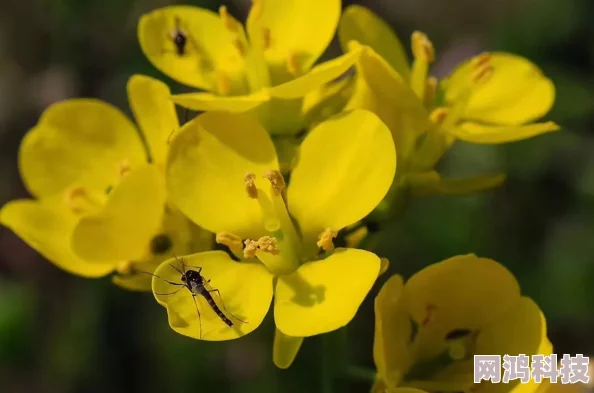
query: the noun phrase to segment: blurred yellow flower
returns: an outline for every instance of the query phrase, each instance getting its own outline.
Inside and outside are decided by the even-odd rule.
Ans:
[[[355,62],[357,53],[353,52],[311,68],[325,50],[335,34],[341,11],[341,0],[254,0],[245,27],[229,14],[225,6],[221,6],[218,14],[206,9],[190,6],[172,6],[161,8],[143,16],[138,24],[138,34],[141,48],[151,63],[166,75],[182,83],[206,91],[174,95],[173,102],[190,109],[200,111],[221,110],[235,112],[246,112],[258,120],[273,134],[289,134],[298,132],[306,126],[303,110],[303,98],[309,93],[314,94],[308,101],[308,108],[316,104],[316,90],[345,73]]]
[[[129,100],[148,149],[144,146],[140,134],[132,122],[116,108],[102,101],[91,99],[71,99],[54,104],[45,111],[36,126],[27,133],[22,142],[19,153],[19,167],[23,181],[34,198],[9,202],[0,211],[0,221],[55,265],[71,273],[86,277],[99,277],[117,271],[120,275],[113,278],[116,283],[131,289],[150,289],[150,276],[132,274],[142,262],[142,270],[152,271],[163,258],[170,257],[173,252],[184,253],[199,250],[189,246],[199,240],[202,247],[205,240],[205,232],[193,228],[193,224],[172,208],[166,207],[166,191],[163,171],[167,154],[167,137],[179,126],[175,109],[169,98],[169,90],[162,82],[136,74],[128,82]]]
[[[434,169],[435,165],[456,139],[474,143],[500,143],[516,141],[559,129],[553,122],[531,123],[547,113],[553,104],[555,92],[553,83],[533,64],[524,58],[506,53],[485,53],[465,62],[440,84],[435,77],[429,77],[429,67],[435,57],[433,45],[423,33],[415,32],[412,36],[412,49],[414,60],[411,67],[398,37],[382,19],[364,7],[352,4],[343,13],[338,33],[343,49],[361,51],[356,64],[356,76],[353,94],[345,108],[362,108],[374,111],[390,128],[398,150],[399,177],[395,183],[396,187],[406,187],[419,194],[438,193],[452,194],[473,192],[499,185],[506,178],[501,174],[459,179],[442,179]]]
[[[200,314],[210,314],[199,319],[191,296],[184,290],[182,296],[158,295],[176,288],[164,280],[180,283],[180,273],[169,266],[173,261],[165,261],[155,272],[160,278],[153,278],[153,290],[158,301],[167,308],[171,327],[180,334],[204,340],[229,340],[245,335],[258,327],[267,313],[274,295],[274,314],[277,330],[275,340],[274,361],[280,367],[288,367],[295,357],[303,338],[335,330],[347,324],[352,318],[380,272],[381,259],[368,251],[335,247],[333,241],[338,231],[358,221],[372,211],[389,190],[396,168],[396,153],[389,130],[372,112],[355,110],[330,119],[316,126],[304,140],[287,188],[279,169],[277,154],[269,135],[263,127],[248,116],[221,112],[206,112],[185,125],[173,139],[167,171],[168,192],[180,210],[198,225],[215,233],[217,242],[227,246],[237,261],[221,250],[184,257],[188,265],[201,267],[205,279],[211,279],[213,288],[219,289],[227,311],[248,323],[239,323],[231,330],[204,305]]]
[[[540,309],[531,299],[521,296],[519,286],[513,275],[502,265],[492,260],[469,254],[454,257],[428,267],[413,275],[405,284],[398,274],[391,277],[384,285],[375,300],[376,321],[374,347],[374,358],[378,372],[378,381],[376,385],[391,389],[398,387],[413,387],[431,392],[452,391],[471,391],[484,392],[509,391],[527,393],[534,392],[540,386],[536,382],[522,383],[518,380],[497,384],[483,381],[480,385],[473,385],[473,355],[516,355],[551,354],[552,346],[547,337],[545,319]]]

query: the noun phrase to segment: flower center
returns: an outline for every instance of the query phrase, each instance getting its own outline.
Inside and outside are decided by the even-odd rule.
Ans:
[[[269,184],[269,188],[263,189],[258,187],[256,175],[248,172],[244,177],[245,190],[249,198],[257,200],[262,212],[264,228],[269,234],[258,239],[246,239],[243,257],[256,257],[268,267],[271,271],[279,273],[287,273],[295,270],[301,262],[301,240],[288,213],[284,198],[285,181],[281,173],[277,170],[268,170],[262,176]],[[231,244],[239,251],[236,237],[231,239],[219,234],[217,239]]]
[[[150,242],[150,250],[153,255],[159,255],[164,254],[171,250],[173,246],[173,243],[170,237],[166,234],[160,234],[153,237]]]
[[[63,202],[67,207],[70,210],[77,215],[88,214],[100,210],[105,203],[107,198],[106,196],[98,193],[92,192],[85,188],[80,186],[74,186],[76,187],[71,187],[66,190],[63,196]]]

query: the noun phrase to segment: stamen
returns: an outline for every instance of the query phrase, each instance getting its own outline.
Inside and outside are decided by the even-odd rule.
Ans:
[[[244,258],[255,258],[256,256],[256,252],[258,249],[258,241],[248,239],[244,241],[245,247],[243,251]]]
[[[270,48],[271,46],[271,32],[269,28],[263,28],[262,31],[262,35],[263,49],[266,50]]]
[[[252,173],[247,173],[244,178],[244,180],[246,191],[249,197],[253,199],[257,199],[258,197],[258,191],[255,184],[256,175]]]
[[[413,54],[416,59],[421,59],[429,63],[433,62],[435,57],[434,48],[432,43],[424,33],[418,31],[414,31],[412,35],[412,50]]]
[[[251,16],[255,19],[256,19],[260,18],[262,11],[262,0],[252,0],[252,6],[250,12]]]
[[[223,5],[219,7],[219,14],[222,21],[226,28],[230,31],[234,33],[238,31],[237,21],[231,16],[229,14],[226,6]]]
[[[272,188],[273,191],[275,195],[281,195],[282,192],[285,186],[285,182],[283,177],[281,173],[279,171],[275,170],[268,170],[263,177],[270,181]]]
[[[432,111],[430,115],[430,119],[433,123],[437,125],[441,125],[444,121],[448,115],[449,111],[447,108],[442,107],[438,107]]]
[[[429,108],[435,99],[437,90],[438,80],[435,76],[431,76],[427,78],[425,92],[425,105]]]
[[[72,187],[66,190],[63,195],[63,202],[73,213],[77,215],[85,213],[98,209],[102,206],[102,201],[96,199],[89,195],[86,189],[82,187],[78,186],[79,187]]]
[[[491,55],[487,53],[482,53],[471,60],[472,71],[471,78],[474,84],[481,84],[489,80],[493,73],[493,67],[491,64]]]
[[[433,45],[426,35],[416,30],[412,35],[411,41],[412,50],[414,57],[410,79],[410,86],[417,96],[424,102],[427,88],[427,76],[429,68],[429,64],[434,61],[435,55]]]
[[[318,242],[316,243],[318,247],[326,251],[332,250],[334,248],[333,239],[337,237],[337,232],[329,228],[326,228],[318,237]]]
[[[245,247],[243,251],[244,258],[252,258],[256,257],[256,251],[260,250],[273,255],[278,255],[279,253],[277,238],[269,236],[264,236],[257,240],[258,241],[248,239],[244,241]]]
[[[218,70],[217,73],[217,83],[220,96],[221,95],[228,95],[231,90],[231,86],[229,78],[225,72]]]
[[[221,232],[216,234],[215,240],[217,244],[222,244],[226,246],[237,256],[242,255],[242,251],[243,247],[241,238],[237,236],[230,233],[225,232]]]
[[[277,240],[275,237],[267,236],[263,236],[265,237],[261,237],[258,241],[259,245],[258,243],[259,248],[263,251],[274,255],[278,255],[279,251],[278,247]]]
[[[245,57],[246,53],[246,47],[244,43],[241,39],[237,38],[236,38],[233,43],[237,49],[239,51],[240,55]]]
[[[299,71],[299,65],[297,61],[297,58],[294,52],[289,52],[287,59],[287,69],[291,75],[295,76],[298,75]]]

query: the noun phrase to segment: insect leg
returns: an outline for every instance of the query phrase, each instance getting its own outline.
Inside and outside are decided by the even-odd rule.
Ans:
[[[183,287],[183,286],[181,287],[175,291],[171,293],[160,293],[154,292],[155,295],[163,296],[167,296],[176,294],[177,293],[184,288]]]
[[[211,292],[216,292],[221,302],[221,304],[224,310],[229,314],[239,321],[246,324],[249,322],[240,319],[233,314],[227,310],[225,306],[221,295],[219,290],[217,289],[212,289],[208,290],[209,294]],[[207,281],[210,282],[210,280]]]
[[[150,275],[154,277],[158,278],[172,285],[179,286],[185,286],[184,284],[178,283],[177,283],[164,279],[161,277],[152,273],[142,271],[138,271],[138,273],[140,273]]]
[[[196,295],[192,293],[192,296],[196,309],[199,320],[199,338],[201,339],[202,330],[201,319],[201,318],[198,306],[197,307]]]

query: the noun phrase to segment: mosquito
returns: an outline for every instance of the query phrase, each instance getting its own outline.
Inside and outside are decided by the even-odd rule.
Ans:
[[[178,283],[167,280],[151,273],[147,273],[179,288],[173,292],[169,293],[159,293],[155,292],[156,295],[163,296],[167,296],[174,295],[185,288],[189,290],[195,305],[200,325],[200,340],[202,333],[201,317],[196,297],[201,296],[206,300],[208,304],[220,319],[229,327],[233,327],[234,323],[226,316],[216,303],[211,293],[217,293],[223,309],[234,318],[243,323],[248,323],[238,318],[227,310],[224,304],[219,290],[214,288],[207,287],[211,280],[201,275],[202,267],[186,265],[182,258],[175,257],[176,261],[180,264],[180,269],[172,264],[168,265],[180,274],[182,283]],[[197,270],[188,270],[186,267],[193,268]]]

